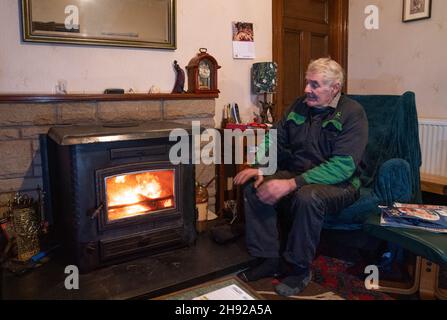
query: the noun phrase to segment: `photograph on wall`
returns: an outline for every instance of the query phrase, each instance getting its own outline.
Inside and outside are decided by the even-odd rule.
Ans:
[[[233,57],[237,59],[254,59],[255,55],[254,34],[253,23],[245,22],[233,22],[232,25],[233,54]]]
[[[403,19],[402,17],[403,22],[415,21],[416,20],[427,19],[431,17],[431,0],[403,0]]]

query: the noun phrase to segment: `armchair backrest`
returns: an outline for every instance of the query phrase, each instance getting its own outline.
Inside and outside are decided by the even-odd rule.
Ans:
[[[412,92],[406,92],[402,95],[347,95],[351,98],[357,101],[364,107],[369,123],[369,141],[361,164],[362,174],[361,178],[363,186],[369,187],[373,184],[380,166],[386,161],[393,158],[401,158],[406,160],[410,165],[412,176],[412,189],[413,197],[412,201],[417,202],[421,202],[420,181],[421,152],[419,140],[417,111],[415,101],[415,94]]]

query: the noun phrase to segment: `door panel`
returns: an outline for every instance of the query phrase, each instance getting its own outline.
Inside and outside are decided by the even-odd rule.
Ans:
[[[347,62],[347,36],[348,0],[273,0],[273,58],[278,64],[278,85],[276,97],[275,120],[280,119],[283,113],[292,102],[299,96],[303,95],[305,71],[310,61],[317,58],[330,56],[341,64],[346,70]]]
[[[285,11],[285,15],[292,18],[304,20],[313,21],[319,23],[327,23],[328,19],[328,4],[327,0],[290,0],[284,1]]]
[[[300,46],[302,41],[299,39],[303,37],[303,32],[299,32],[286,30],[284,44],[287,49],[284,53],[284,66],[289,70],[284,73],[284,80],[283,84],[284,88],[284,104],[289,105],[300,95],[300,89],[303,83],[303,79],[302,60],[302,55],[300,51]]]
[[[311,34],[311,52],[310,57],[312,60],[321,57],[328,56],[328,37],[327,35],[315,34]]]

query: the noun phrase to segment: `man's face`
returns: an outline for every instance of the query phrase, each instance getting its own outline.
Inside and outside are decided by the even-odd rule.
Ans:
[[[305,81],[306,81],[306,86],[304,91],[306,95],[306,99],[305,101],[309,107],[326,106],[330,104],[330,103],[339,91],[340,87],[339,83],[330,85],[325,84],[323,75],[318,73],[307,73]]]

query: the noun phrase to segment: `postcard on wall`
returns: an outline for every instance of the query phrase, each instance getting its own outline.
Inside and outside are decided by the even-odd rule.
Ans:
[[[233,49],[233,58],[240,59],[255,59],[255,49],[254,36],[253,23],[245,22],[232,22],[232,27]]]

